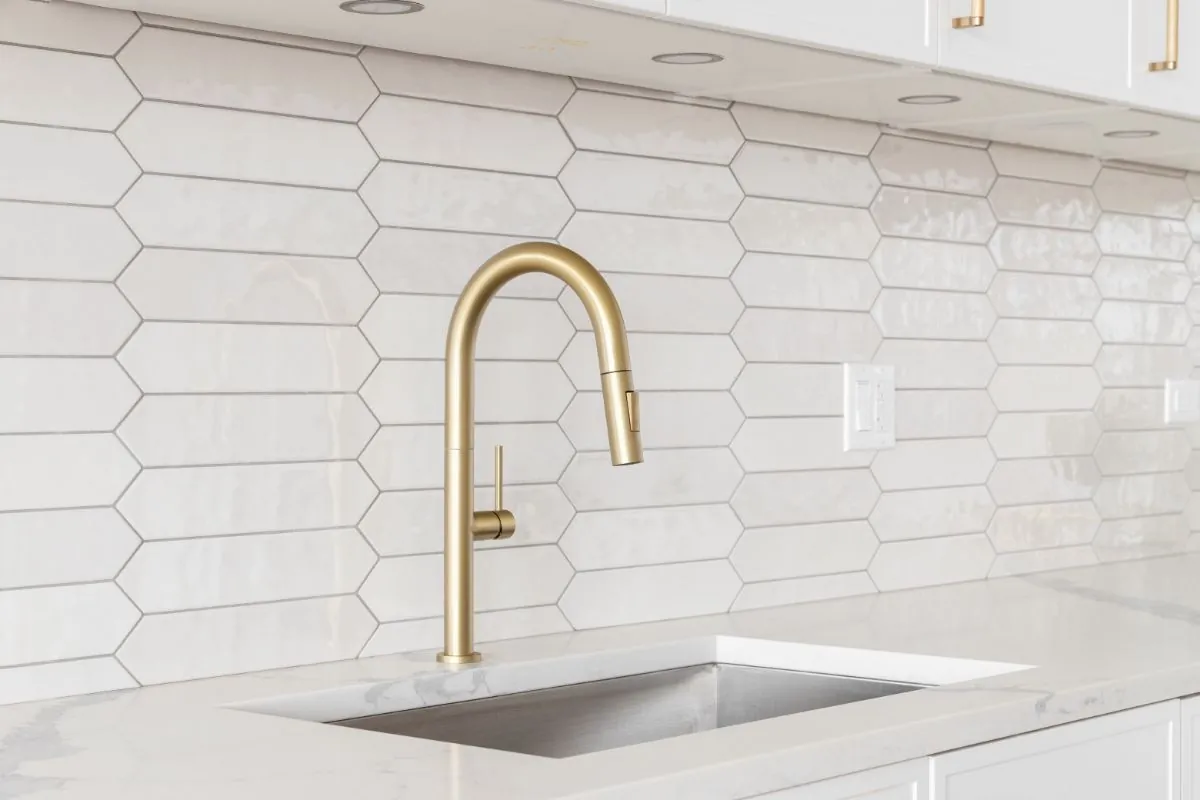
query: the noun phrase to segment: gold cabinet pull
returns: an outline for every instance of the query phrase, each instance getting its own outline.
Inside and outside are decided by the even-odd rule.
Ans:
[[[953,28],[957,29],[983,27],[985,23],[985,0],[972,0],[972,4],[970,16],[960,17],[953,18],[952,23]],[[1178,0],[1171,0],[1177,4]]]
[[[1167,0],[1168,7],[1166,57],[1164,61],[1150,62],[1149,67],[1150,72],[1174,71],[1178,69],[1179,49],[1179,10],[1180,0]]]

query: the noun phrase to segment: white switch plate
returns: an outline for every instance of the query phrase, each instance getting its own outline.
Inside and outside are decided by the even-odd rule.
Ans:
[[[894,410],[894,394],[895,390],[894,367],[865,364],[845,364],[843,397],[844,411],[844,447],[845,451],[887,449],[895,446]]]
[[[1167,379],[1164,393],[1165,401],[1164,416],[1166,424],[1178,424],[1191,423],[1200,421],[1200,380],[1183,380]]]

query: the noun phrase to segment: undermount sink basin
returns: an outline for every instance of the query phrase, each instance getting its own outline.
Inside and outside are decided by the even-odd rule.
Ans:
[[[712,663],[339,721],[335,725],[554,758],[568,757],[917,690],[922,685],[716,663]]]

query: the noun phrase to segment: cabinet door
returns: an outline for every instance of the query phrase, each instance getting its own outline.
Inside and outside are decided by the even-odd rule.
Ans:
[[[1098,800],[1178,800],[1179,782],[1178,766],[1180,701],[1169,702],[1096,718],[964,749],[932,758],[932,800]]]
[[[781,40],[858,54],[929,64],[936,61],[936,42],[932,23],[937,0],[732,0],[669,0],[669,15],[687,22]]]
[[[1200,5],[1186,0],[1178,0],[1180,5],[1178,37],[1178,62],[1175,70],[1151,71],[1149,64],[1167,59],[1168,13],[1170,0],[1134,0],[1131,61],[1130,70],[1132,81],[1131,104],[1149,109],[1192,116],[1200,116]]]
[[[920,759],[874,770],[762,795],[755,800],[929,800],[928,779],[928,759]]]
[[[987,4],[982,26],[956,29],[951,26],[953,18],[971,16],[972,0],[941,0],[938,16],[939,65],[953,71],[1070,93],[1110,99],[1126,99],[1129,91],[1128,70],[1131,0],[993,0]],[[1005,109],[996,109],[997,115],[1003,114]]]
[[[1181,706],[1181,755],[1180,759],[1181,775],[1181,800],[1200,800],[1200,695],[1183,699]]]

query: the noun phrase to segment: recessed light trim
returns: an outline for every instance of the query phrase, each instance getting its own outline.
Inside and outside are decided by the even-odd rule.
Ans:
[[[956,103],[960,102],[962,98],[958,96],[946,94],[917,94],[898,98],[898,102],[905,104],[916,105],[943,105]]]
[[[347,0],[339,5],[340,9],[352,13],[371,15],[395,15],[415,13],[424,10],[424,4],[415,0]]]
[[[652,57],[653,61],[660,63],[672,65],[699,65],[717,63],[724,60],[724,56],[714,53],[688,52],[658,54]]]
[[[1107,138],[1124,139],[1145,139],[1157,137],[1161,132],[1149,129],[1127,129],[1125,130],[1116,130],[1104,132],[1103,136]]]

